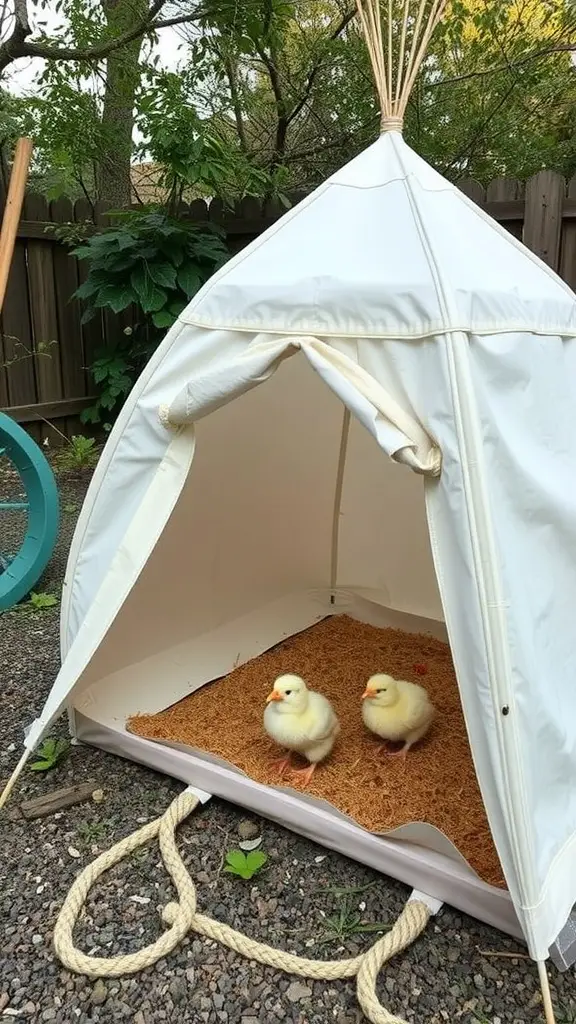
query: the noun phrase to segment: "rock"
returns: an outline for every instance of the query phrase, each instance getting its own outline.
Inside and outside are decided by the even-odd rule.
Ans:
[[[7,1007],[10,1000],[9,994],[3,991],[0,995],[0,1013]]]
[[[312,990],[308,986],[296,981],[290,984],[286,992],[286,995],[290,1002],[297,1002],[311,998],[312,994]]]
[[[172,979],[169,985],[169,991],[175,1004],[177,1004],[185,1000],[188,994],[188,988],[185,979],[181,976],[177,976]]]
[[[218,1012],[223,1009],[225,1000],[223,996],[219,993],[213,993],[212,1000],[215,1008]]]
[[[101,803],[104,799],[104,793],[102,789],[97,789],[92,792],[92,800],[97,804]]]
[[[140,1009],[134,1016],[133,1020],[133,1024],[146,1024],[146,1019],[143,1012]]]
[[[93,987],[90,997],[90,1001],[92,1004],[97,1006],[105,1003],[108,997],[108,990],[106,985],[102,979],[97,979]]]
[[[53,1008],[48,1008],[43,1011],[42,1016],[42,1021],[51,1021],[56,1019],[56,1010]]]
[[[243,819],[238,826],[238,834],[242,840],[253,840],[259,838],[261,834],[261,828],[257,823],[250,819]]]
[[[186,977],[188,984],[191,988],[194,988],[196,980],[195,973],[195,967],[191,967],[186,970]]]

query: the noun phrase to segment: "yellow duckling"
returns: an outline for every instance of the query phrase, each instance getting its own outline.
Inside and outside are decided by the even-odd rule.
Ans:
[[[376,674],[369,679],[362,697],[362,716],[364,723],[368,729],[386,741],[403,741],[404,745],[402,749],[390,755],[405,758],[410,747],[424,737],[430,728],[435,714],[435,710],[425,689],[419,685],[407,681],[397,680],[387,674]]]
[[[289,752],[278,764],[281,777],[290,764],[291,752],[296,752],[308,760],[310,767],[293,772],[302,776],[305,787],[309,783],[317,764],[326,758],[331,752],[340,729],[339,721],[331,704],[322,694],[308,689],[303,679],[295,675],[283,675],[277,679],[271,692],[267,697],[264,715],[264,728],[268,735]]]

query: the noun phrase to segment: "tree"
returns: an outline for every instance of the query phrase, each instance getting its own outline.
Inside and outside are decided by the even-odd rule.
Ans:
[[[42,58],[49,61],[77,61],[95,63],[102,61],[115,51],[144,36],[169,26],[197,19],[198,11],[167,17],[159,17],[168,0],[153,0],[141,10],[137,7],[128,27],[116,34],[101,33],[100,38],[89,37],[80,45],[49,37],[44,33],[45,23],[40,17],[35,26],[30,14],[28,0],[13,0],[13,7],[9,7],[8,2],[4,3],[0,11],[0,74],[16,60],[26,57]],[[46,0],[37,0],[40,11],[44,8]],[[97,20],[93,27],[99,27],[101,23]],[[37,5],[32,0],[34,14]]]
[[[451,178],[473,175],[484,181],[501,174],[527,176],[545,165],[570,173],[575,169],[576,144],[572,123],[576,92],[576,77],[570,54],[576,49],[576,16],[573,3],[562,0],[452,0],[419,77],[406,118],[405,135],[423,156]],[[347,5],[337,0],[260,0],[259,14],[251,7],[248,14],[232,23],[216,19],[204,39],[192,44],[190,89],[212,113],[211,131],[214,125],[261,166],[288,168],[290,186],[310,188],[375,137],[378,127],[376,104],[366,49]]]

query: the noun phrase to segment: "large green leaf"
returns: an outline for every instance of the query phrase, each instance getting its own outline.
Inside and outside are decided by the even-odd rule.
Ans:
[[[178,269],[177,282],[189,299],[198,291],[202,284],[202,278],[198,268],[191,263],[188,263]]]
[[[167,310],[161,308],[161,310],[152,314],[152,320],[155,326],[160,329],[171,327],[175,321],[176,317]]]
[[[161,287],[172,289],[176,286],[176,268],[172,265],[168,263],[155,264],[151,262],[147,268],[151,278],[155,283]]]
[[[145,265],[135,269],[132,273],[130,279],[132,286],[138,297],[139,302],[142,308],[145,313],[157,312],[165,305],[167,298],[166,292],[156,286],[149,274]]]

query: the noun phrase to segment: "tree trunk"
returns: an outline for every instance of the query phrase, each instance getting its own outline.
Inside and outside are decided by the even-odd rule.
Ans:
[[[117,208],[126,207],[131,204],[131,164],[135,98],[141,75],[139,60],[142,42],[141,38],[111,53],[106,60],[106,78],[102,119],[102,151],[98,169],[98,197]],[[148,8],[147,0],[101,0],[111,37],[125,32],[144,19]]]

